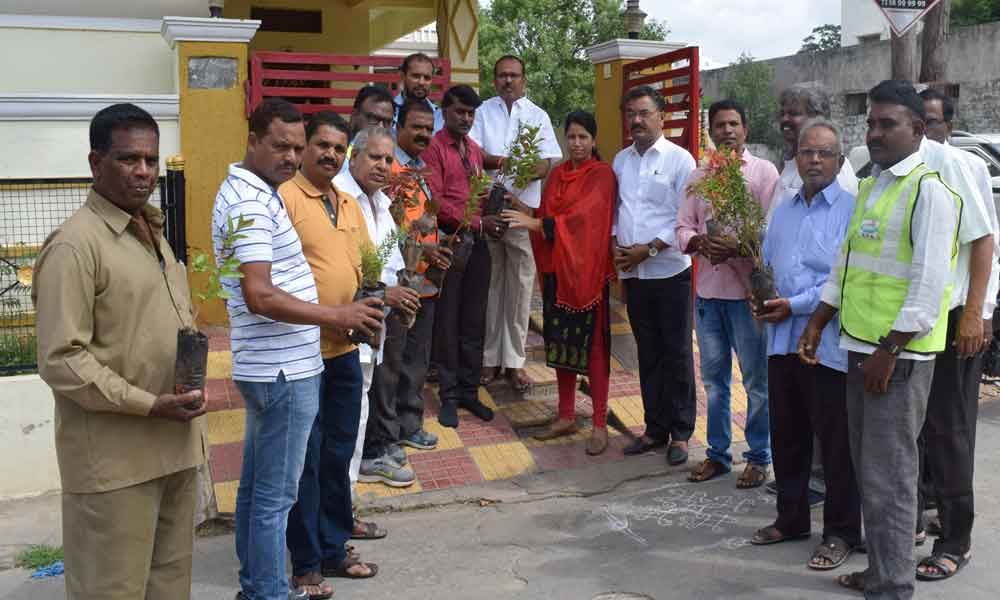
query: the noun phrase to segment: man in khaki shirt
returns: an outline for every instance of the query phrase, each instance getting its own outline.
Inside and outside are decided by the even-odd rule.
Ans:
[[[158,179],[158,126],[149,114],[132,104],[117,104],[99,111],[90,125],[90,162],[94,183],[85,205],[46,239],[35,266],[33,296],[37,312],[38,361],[41,378],[52,388],[55,400],[56,446],[62,483],[62,507],[67,597],[71,599],[176,599],[190,596],[194,512],[196,501],[196,468],[207,459],[201,418],[205,410],[201,390],[173,395],[177,330],[191,324],[191,306],[184,265],[177,262],[162,235],[163,213],[147,203]]]
[[[355,523],[352,515],[351,486],[349,468],[359,431],[363,377],[358,348],[350,342],[346,330],[323,327],[320,340],[324,369],[320,386],[319,411],[309,436],[304,467],[299,483],[297,500],[290,513],[286,537],[293,569],[292,586],[304,588],[310,597],[321,598],[334,591],[323,576],[372,577],[378,568],[347,553],[344,545],[356,533],[360,538],[383,533],[373,524]],[[348,125],[340,116],[330,111],[322,111],[312,116],[306,128],[306,146],[302,156],[301,169],[278,189],[291,222],[301,240],[302,250],[314,276],[320,305],[349,305],[362,314],[371,313],[373,327],[381,316],[380,303],[371,299],[354,303],[353,298],[361,282],[360,245],[370,239],[363,213],[357,200],[332,185],[332,179],[344,162],[348,143]]]

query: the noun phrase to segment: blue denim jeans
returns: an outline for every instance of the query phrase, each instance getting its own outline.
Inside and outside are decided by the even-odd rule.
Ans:
[[[274,383],[236,381],[246,405],[246,429],[241,476],[236,499],[236,551],[240,563],[239,580],[244,595],[253,600],[286,600],[288,591],[286,571],[285,542],[288,513],[296,499],[306,452],[307,441],[318,411],[321,375],[288,382],[280,372]]]
[[[346,557],[345,544],[351,536],[353,521],[349,469],[359,431],[363,377],[358,350],[324,361],[324,371],[320,388],[320,408],[310,433],[303,472],[299,484],[298,499],[288,518],[287,542],[295,577],[319,571],[324,560],[340,564]]]
[[[732,351],[736,352],[745,391],[748,398],[745,437],[750,449],[743,456],[748,463],[767,465],[771,463],[769,432],[766,337],[764,326],[753,320],[748,303],[742,300],[705,299],[698,297],[696,301],[696,328],[702,377],[708,401],[707,434],[709,447],[707,457],[731,468],[732,456],[729,450],[731,442],[731,395]]]

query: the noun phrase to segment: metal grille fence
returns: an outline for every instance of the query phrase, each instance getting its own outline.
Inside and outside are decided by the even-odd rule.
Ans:
[[[34,371],[36,367],[35,314],[31,299],[32,267],[43,242],[54,230],[84,204],[92,182],[91,178],[48,178],[44,179],[0,179],[0,375]],[[159,207],[164,183],[163,177],[149,201]]]

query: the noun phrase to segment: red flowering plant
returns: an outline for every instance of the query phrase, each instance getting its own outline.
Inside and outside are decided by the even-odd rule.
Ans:
[[[766,228],[766,217],[762,206],[753,196],[747,187],[741,169],[744,160],[733,150],[725,147],[709,152],[703,163],[704,177],[691,185],[691,191],[705,200],[710,208],[711,218],[705,223],[710,238],[727,238],[736,245],[739,255],[751,259],[753,267],[749,283],[753,300],[758,310],[762,310],[764,301],[778,296],[774,287],[773,270],[763,262],[763,239]]]

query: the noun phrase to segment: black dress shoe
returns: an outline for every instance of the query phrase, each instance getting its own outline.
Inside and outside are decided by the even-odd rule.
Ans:
[[[452,400],[442,400],[438,418],[440,424],[445,427],[456,428],[458,425],[457,403]]]
[[[494,417],[494,411],[477,399],[472,400],[464,400],[459,403],[459,407],[466,409],[475,416],[486,422],[491,421]]]
[[[644,436],[642,436],[623,448],[624,455],[639,455],[666,445],[666,442],[661,440],[652,440]]]

